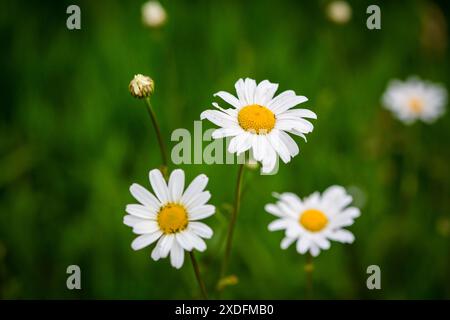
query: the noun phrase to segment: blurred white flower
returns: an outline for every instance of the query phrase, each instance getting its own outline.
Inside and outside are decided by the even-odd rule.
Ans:
[[[205,224],[197,221],[214,215],[215,207],[207,203],[212,195],[207,191],[203,191],[208,181],[207,175],[202,174],[196,177],[184,192],[185,179],[184,170],[178,169],[173,171],[167,185],[159,169],[149,171],[149,179],[155,195],[136,183],[130,187],[130,191],[133,196],[140,204],[130,204],[125,208],[128,214],[124,218],[124,224],[133,228],[133,232],[140,235],[130,244],[135,251],[148,246],[158,240],[156,245],[152,252],[151,256],[155,261],[170,255],[172,266],[178,269],[184,264],[184,250],[189,251],[195,249],[202,252],[206,249],[206,245],[202,238],[212,238],[213,230]]]
[[[344,24],[348,22],[351,18],[352,12],[351,6],[345,1],[344,1],[338,0],[340,1],[333,1],[328,4],[326,11],[329,18],[332,21],[339,24]]]
[[[353,234],[343,228],[354,224],[354,219],[360,216],[360,210],[355,207],[347,207],[352,201],[352,197],[340,186],[331,186],[320,195],[318,191],[302,200],[296,195],[292,193],[273,194],[278,198],[277,204],[267,204],[264,209],[269,213],[279,218],[270,223],[268,227],[270,231],[285,230],[285,237],[281,243],[281,248],[286,249],[296,241],[296,248],[299,254],[304,254],[309,251],[312,256],[317,256],[321,250],[326,250],[330,248],[330,240],[346,243],[351,243],[355,240]]]
[[[214,95],[220,97],[233,108],[223,109],[216,103],[212,103],[218,110],[207,110],[201,113],[201,119],[207,119],[222,128],[213,131],[212,138],[217,139],[227,137],[233,137],[230,142],[228,152],[240,154],[251,149],[255,160],[262,163],[262,172],[267,173],[272,172],[277,160],[277,154],[286,163],[300,152],[296,143],[286,132],[300,136],[306,140],[305,135],[313,130],[313,124],[303,118],[317,118],[315,113],[307,109],[291,109],[295,106],[308,100],[305,96],[297,96],[293,90],[285,91],[277,96],[273,97],[279,85],[265,80],[256,85],[255,80],[247,78],[238,80],[235,85],[237,97],[225,91],[218,92]]]
[[[167,16],[166,12],[163,6],[157,1],[148,1],[142,5],[142,20],[144,24],[145,25],[149,27],[157,27],[161,26],[166,22]]]
[[[394,80],[390,82],[382,98],[384,106],[389,110],[393,112],[396,117],[408,125],[419,119],[429,124],[434,121],[445,112],[445,106],[447,102],[447,91],[443,86],[426,81],[422,81],[417,77],[411,77],[403,82],[398,80]]]

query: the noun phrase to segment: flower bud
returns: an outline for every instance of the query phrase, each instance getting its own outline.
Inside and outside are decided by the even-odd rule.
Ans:
[[[129,86],[129,90],[132,96],[133,96],[140,99],[148,97],[153,94],[154,90],[154,84],[153,80],[149,77],[141,74],[137,74],[130,83]]]

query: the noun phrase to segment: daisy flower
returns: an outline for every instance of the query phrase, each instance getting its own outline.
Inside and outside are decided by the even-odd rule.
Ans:
[[[230,153],[240,154],[251,149],[255,160],[262,163],[262,172],[267,173],[272,172],[277,160],[277,155],[286,163],[299,153],[299,148],[295,142],[288,133],[300,136],[306,140],[305,135],[313,130],[313,125],[306,118],[316,119],[316,114],[308,109],[291,109],[295,106],[308,100],[305,96],[297,96],[293,90],[285,91],[275,97],[273,97],[279,85],[265,80],[256,85],[255,79],[238,79],[235,85],[237,97],[225,91],[221,91],[214,94],[230,104],[231,108],[223,109],[216,102],[212,105],[219,110],[205,110],[200,116],[202,120],[207,119],[221,128],[214,131],[212,137],[216,139],[227,137],[232,137],[228,149]]]
[[[134,183],[130,188],[130,192],[139,204],[128,204],[125,211],[129,214],[124,217],[124,224],[133,228],[133,233],[140,235],[132,242],[131,247],[135,250],[139,250],[148,246],[157,241],[156,245],[151,254],[152,259],[156,261],[162,258],[166,258],[170,252],[171,265],[178,269],[184,264],[184,251],[194,250],[203,251],[207,248],[203,238],[208,239],[213,235],[212,229],[205,224],[198,221],[214,214],[215,207],[207,203],[211,196],[210,191],[204,191],[208,181],[207,175],[202,174],[196,177],[184,191],[185,177],[184,171],[180,169],[174,170],[171,174],[167,185],[159,169],[149,171],[149,178],[154,194],[138,184]]]
[[[312,256],[317,256],[321,250],[326,250],[330,248],[330,240],[346,243],[351,243],[355,240],[353,234],[342,228],[352,225],[354,221],[360,214],[359,208],[347,206],[352,202],[352,197],[348,194],[343,187],[337,186],[331,186],[321,194],[316,192],[302,200],[296,195],[292,193],[273,194],[278,198],[277,204],[266,204],[265,211],[279,218],[269,224],[268,228],[270,231],[285,230],[285,237],[281,243],[281,248],[286,249],[296,241],[296,249],[300,254],[304,254],[309,251]]]
[[[411,77],[403,82],[398,80],[394,80],[390,82],[382,98],[384,106],[395,114],[398,119],[407,124],[409,124],[419,119],[427,123],[431,123],[444,113],[447,100],[447,92],[443,86],[426,81],[423,81],[416,77]]]

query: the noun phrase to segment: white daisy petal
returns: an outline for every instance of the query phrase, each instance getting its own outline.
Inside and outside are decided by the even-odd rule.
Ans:
[[[292,243],[296,241],[296,238],[284,237],[280,245],[283,250],[287,249]]]
[[[255,104],[262,105],[266,105],[261,101],[263,100],[262,98],[265,93],[270,82],[266,80],[264,80],[257,84],[255,92],[254,101]]]
[[[206,191],[199,193],[195,196],[185,203],[185,205],[188,210],[188,211],[193,209],[197,207],[205,204],[210,200],[211,196],[211,195],[209,191]]]
[[[191,241],[189,236],[189,232],[185,231],[181,232],[180,232],[175,235],[175,238],[181,247],[185,250],[190,251],[193,249],[193,245]]]
[[[248,101],[246,99],[246,87],[243,79],[239,79],[235,84],[235,87],[238,98],[242,105],[249,105]]]
[[[348,218],[354,219],[360,216],[360,210],[358,208],[354,207],[349,207],[342,211],[341,215],[344,215],[350,217]]]
[[[126,212],[130,214],[131,215],[144,219],[156,219],[156,207],[155,209],[136,204],[130,204],[126,206]]]
[[[332,186],[325,190],[322,196],[322,200],[325,206],[334,209],[333,211],[340,210],[349,205],[352,201],[352,197],[348,194],[347,193],[343,187],[339,186]]]
[[[256,85],[256,81],[252,79],[248,78],[246,78],[245,81],[245,92],[246,100],[249,105],[254,104],[255,99]]]
[[[209,205],[204,205],[196,207],[189,211],[189,218],[192,222],[193,221],[204,219],[214,214],[215,210],[215,206],[207,204]]]
[[[305,232],[300,225],[301,224],[295,224],[293,223],[289,225],[285,232],[286,236],[289,237],[295,238],[299,238],[305,234]],[[298,220],[297,221],[298,223]]]
[[[159,248],[157,247],[156,247],[152,250],[151,257],[154,261],[158,261],[161,257],[160,256]]]
[[[237,146],[238,142],[241,138],[241,136],[234,136],[230,141],[227,149],[229,153],[236,153],[237,151]]]
[[[290,206],[292,210],[295,210],[300,211],[300,210],[303,206],[302,201],[296,194],[289,192],[284,192],[284,193],[277,195],[279,194],[274,195],[276,196],[281,200],[285,202]]]
[[[330,242],[324,237],[320,235],[318,235],[313,237],[313,240],[318,247],[324,250],[326,250],[330,248]]]
[[[229,115],[223,112],[216,110],[207,110],[203,112],[202,112],[200,116],[201,121],[202,120],[207,119],[218,126],[221,127],[225,128],[230,127],[234,127],[238,125],[237,121],[238,120],[233,118]]]
[[[178,202],[180,199],[182,195],[184,188],[184,184],[185,178],[184,171],[180,169],[176,169],[171,173],[168,184],[169,196],[171,202]]]
[[[307,139],[304,133],[301,132],[294,129],[290,129],[292,130],[285,130],[285,131],[294,135],[300,136],[300,137],[304,139],[305,142],[307,142]]]
[[[277,162],[278,157],[275,151],[272,146],[269,143],[265,148],[266,154],[262,162],[262,169],[261,169],[263,173],[269,173],[273,171]]]
[[[133,230],[134,233],[137,234],[146,234],[153,233],[159,230],[160,230],[159,227],[158,223],[155,221],[143,221],[134,225]]]
[[[270,83],[269,81],[265,80],[261,82],[260,82],[257,87],[255,97],[255,103],[264,106],[266,106],[270,101],[273,97],[278,88],[278,84],[274,83]]]
[[[236,152],[238,155],[250,149],[252,145],[252,138],[250,133],[246,132],[240,135],[239,134],[239,138],[236,142]]]
[[[309,133],[313,131],[313,126],[309,121],[302,119],[291,119],[281,118],[283,119],[278,119],[278,120],[275,127],[280,130],[286,131],[293,130],[303,133]]]
[[[191,198],[195,196],[197,194],[203,191],[206,186],[208,182],[208,178],[206,175],[202,174],[196,177],[191,183],[185,191],[181,199],[181,203],[185,203],[191,200]]]
[[[198,236],[194,233],[190,232],[187,232],[186,235],[189,239],[189,240],[193,247],[194,248],[199,251],[202,252],[206,250],[206,244],[203,239]]]
[[[264,174],[269,174],[273,171],[275,164],[273,161],[264,159],[262,163],[261,172]]]
[[[193,221],[189,223],[189,228],[200,237],[208,239],[212,237],[213,233],[213,231],[210,227],[205,224],[201,222],[200,222]]]
[[[296,118],[306,118],[317,119],[317,114],[312,111],[308,109],[293,109],[285,111],[283,114],[279,115],[281,116],[290,116]]]
[[[319,192],[314,192],[303,200],[305,207],[309,207],[313,208],[315,207],[319,207],[321,203],[321,199],[320,194]]]
[[[278,130],[275,132],[268,135],[268,139],[269,139],[271,145],[280,157],[281,159],[284,163],[288,163],[290,161],[291,157],[290,158],[290,153],[286,145],[282,142],[280,134],[282,132]]]
[[[273,231],[286,229],[289,223],[290,223],[288,220],[284,219],[279,219],[272,221],[268,226],[269,231]]]
[[[153,243],[154,242],[161,236],[162,232],[160,231],[156,231],[156,232],[148,234],[144,234],[139,236],[132,242],[131,246],[133,250],[139,250]]]
[[[161,202],[163,204],[164,204],[170,201],[169,193],[167,185],[164,179],[160,170],[156,169],[149,171],[149,180],[155,194]]]
[[[150,208],[160,207],[160,201],[146,189],[140,185],[136,183],[133,183],[130,187],[130,192],[136,200],[140,202],[142,204]]]
[[[242,129],[238,127],[235,127],[231,128],[225,128],[215,129],[217,130],[213,131],[212,136],[213,139],[218,139],[228,137],[233,137],[239,135],[242,131]]]
[[[351,218],[342,214],[336,215],[338,216],[333,217],[330,223],[330,227],[333,228],[333,229],[346,227],[351,225],[354,223],[354,219]]]
[[[128,226],[132,227],[136,224],[143,221],[146,221],[141,218],[131,215],[126,215],[125,217],[124,215],[123,223]]]
[[[225,109],[221,107],[215,102],[213,102],[212,105],[219,110],[228,115],[232,117],[233,118],[237,118],[238,114],[238,110],[233,108],[229,108]]]
[[[349,231],[344,229],[339,229],[330,234],[329,237],[331,240],[338,241],[344,243],[351,243],[353,242],[355,238],[353,234]]]
[[[334,185],[329,187],[323,192],[322,198],[327,201],[333,201],[338,199],[346,195],[345,187],[344,189],[342,186]]]
[[[279,217],[283,217],[287,216],[279,207],[273,204],[266,204],[265,206],[265,210],[269,213],[275,216]]]
[[[272,106],[272,110],[275,114],[276,115],[280,114],[293,107],[301,103],[308,101],[307,97],[302,96],[298,96],[294,95],[296,96],[289,96],[284,98],[277,104]]]
[[[288,90],[283,92],[271,100],[267,106],[268,108],[272,110],[272,112],[278,108],[288,99],[296,96],[295,92],[291,90]]]
[[[159,245],[160,247],[160,254],[161,258],[163,258],[167,257],[169,252],[172,247],[175,240],[175,235],[173,234],[165,234]]]
[[[253,149],[253,155],[255,160],[258,161],[262,161],[264,158],[266,154],[266,149],[268,146],[267,139],[266,135],[253,135],[253,139],[252,143]]]
[[[301,254],[305,254],[308,250],[310,247],[311,242],[310,241],[307,237],[301,237],[301,238],[297,240],[296,246],[297,252]]]
[[[236,108],[240,108],[242,105],[242,104],[239,99],[236,98],[236,97],[229,93],[224,91],[220,91],[213,95],[216,96],[217,96],[221,98],[226,102]]]
[[[320,251],[319,247],[313,244],[311,244],[309,250],[311,254],[313,257],[317,257],[319,255]]]
[[[298,146],[295,142],[289,135],[282,131],[281,132],[280,130],[279,135],[281,141],[286,147],[291,157],[297,156],[299,152],[299,148]]]
[[[154,261],[158,261],[161,258],[160,253],[160,248],[159,244],[161,241],[162,237],[160,237],[156,245],[152,251],[151,256],[151,257]]]
[[[297,210],[291,206],[287,203],[283,201],[278,201],[277,204],[279,208],[283,211],[286,216],[296,219],[298,216],[299,212],[295,211]]]
[[[174,268],[179,269],[181,268],[184,262],[184,251],[180,245],[175,241],[173,244],[173,245],[170,252],[170,256],[171,264]]]

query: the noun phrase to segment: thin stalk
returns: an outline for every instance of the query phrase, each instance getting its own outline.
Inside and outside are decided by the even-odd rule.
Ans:
[[[208,298],[208,297],[205,285],[201,277],[200,271],[195,257],[193,251],[189,252],[189,253],[193,267],[197,281],[199,285],[202,295],[203,299],[207,300]]]
[[[313,274],[314,268],[313,259],[312,255],[308,252],[306,255],[307,260],[304,269],[305,267],[306,279],[306,299],[311,299],[313,295]]]
[[[225,252],[223,261],[221,269],[220,278],[223,278],[226,274],[230,256],[231,252],[233,234],[239,210],[241,198],[242,181],[244,168],[244,164],[240,164],[238,174],[235,193],[235,201],[228,230],[227,237]]]
[[[156,118],[156,114],[155,114],[151,104],[149,96],[145,99],[146,103],[147,109],[151,119],[154,128],[156,133],[157,139],[161,153],[163,172],[164,176],[167,176],[168,160],[167,152],[166,149],[163,138],[162,137],[161,131]]]

